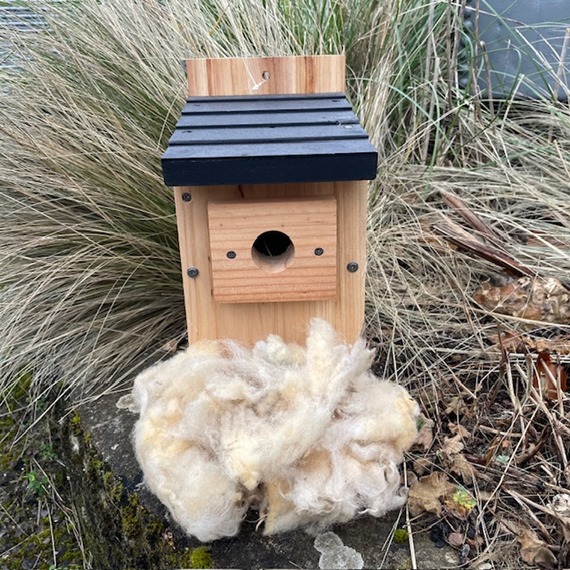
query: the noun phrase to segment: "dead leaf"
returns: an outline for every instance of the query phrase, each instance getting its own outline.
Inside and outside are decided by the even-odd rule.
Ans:
[[[489,448],[485,456],[485,466],[489,466],[491,462],[495,457],[498,451],[500,451],[503,447],[503,443],[505,440],[505,436],[497,435],[493,440],[489,446]]]
[[[498,334],[491,334],[486,337],[494,344],[493,350],[503,350],[510,353],[521,353],[526,354],[530,352],[540,352],[547,351],[554,354],[565,355],[570,354],[570,335],[564,334],[554,334],[548,338],[540,337],[535,337],[530,335],[518,333],[512,330],[506,330]],[[558,329],[554,329],[553,332]]]
[[[418,479],[418,478],[417,474],[412,471],[409,471],[407,475],[407,482],[408,486],[410,486],[414,484]]]
[[[520,553],[523,561],[530,565],[538,566],[541,568],[555,568],[557,565],[557,560],[555,556],[544,541],[541,541],[533,531],[528,530],[524,530],[518,538],[521,546]]]
[[[462,454],[457,454],[449,459],[448,463],[448,467],[451,472],[461,476],[465,484],[469,485],[473,484],[476,478],[476,471],[472,466]]]
[[[456,396],[451,398],[445,411],[446,415],[458,414],[460,415],[465,413],[468,409],[468,407],[464,400],[461,396]]]
[[[485,543],[484,539],[478,534],[475,534],[473,538],[471,538],[467,537],[466,541],[470,546],[473,549],[478,552],[479,552],[481,548]]]
[[[561,524],[565,541],[570,542],[570,494],[559,494],[554,497],[551,504],[551,508],[556,514]]]
[[[455,532],[449,534],[447,539],[449,544],[453,547],[457,548],[461,548],[465,542],[465,538],[463,534]]]
[[[431,512],[441,517],[442,511],[442,504],[440,499],[444,500],[447,496],[451,496],[456,488],[453,484],[449,482],[448,477],[445,473],[439,472],[435,472],[427,476],[420,478],[415,484],[410,487],[408,498],[408,503],[412,516],[416,516],[424,512]]]
[[[433,462],[430,458],[426,457],[418,458],[413,460],[413,469],[416,474],[420,476],[427,472],[431,468],[433,467]]]
[[[419,428],[418,434],[414,442],[414,445],[424,450],[428,450],[432,446],[433,440],[433,431],[434,421],[428,418],[421,414],[418,420]]]
[[[443,221],[433,225],[431,230],[439,234],[462,250],[466,250],[504,269],[507,273],[516,277],[520,277],[524,275],[533,276],[537,275],[534,271],[519,262],[511,256],[497,247],[492,245],[487,245],[472,235],[446,216],[442,215]]]
[[[446,205],[455,210],[470,226],[481,234],[492,240],[497,240],[499,237],[496,232],[481,219],[475,213],[464,201],[457,196],[451,193],[442,190],[441,195]]]
[[[451,422],[449,424],[449,428],[451,432],[455,435],[460,435],[463,439],[467,439],[471,436],[471,432],[461,424],[455,424]]]
[[[492,349],[525,354],[532,352],[541,352],[546,351],[555,354],[565,355],[570,354],[570,335],[559,333],[560,329],[553,327],[552,335],[547,338],[533,336],[529,334],[521,334],[509,329],[504,331],[499,334],[491,334],[486,337],[495,345]]]
[[[500,530],[503,532],[509,533],[517,537],[523,534],[523,529],[518,521],[511,520],[507,519],[503,519],[498,522]]]
[[[523,277],[518,279],[511,279],[506,284],[494,285],[489,281],[483,282],[478,292],[473,297],[476,302],[488,309],[495,312],[514,316],[520,318],[541,321],[558,324],[570,324],[570,293],[560,280],[553,278]]]
[[[464,449],[464,445],[462,441],[463,437],[459,434],[451,438],[445,437],[444,440],[444,444],[441,450],[449,456],[460,453]]]
[[[550,400],[558,400],[559,394],[559,390],[563,392],[567,389],[567,374],[564,368],[559,364],[553,363],[550,354],[546,351],[539,353],[535,366],[536,374],[533,374],[532,383],[535,388]]]

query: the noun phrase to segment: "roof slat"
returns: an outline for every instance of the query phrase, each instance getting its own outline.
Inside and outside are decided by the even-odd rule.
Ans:
[[[251,157],[266,157],[281,156],[285,158],[289,156],[305,155],[309,156],[330,154],[339,155],[362,152],[377,152],[367,139],[360,138],[355,140],[351,139],[316,141],[274,142],[264,144],[256,143],[216,145],[213,149],[210,144],[198,145],[173,145],[168,148],[163,155],[163,159],[192,161],[197,159],[238,158],[245,159]]]
[[[293,112],[274,114],[269,118],[267,113],[257,113],[222,115],[202,115],[194,113],[182,116],[177,124],[177,128],[244,127],[250,127],[258,125],[267,125],[269,119],[272,125],[284,125],[295,126],[325,124],[358,124],[358,120],[350,109],[345,111],[310,111],[299,113]]]
[[[238,144],[255,143],[261,142],[265,145],[276,142],[293,142],[337,140],[362,138],[367,140],[367,134],[359,124],[341,125],[335,124],[333,125],[275,126],[247,127],[236,129],[221,128],[183,129],[176,129],[170,140],[170,145]]]

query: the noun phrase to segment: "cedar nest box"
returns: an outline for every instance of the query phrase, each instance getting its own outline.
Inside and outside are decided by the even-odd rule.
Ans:
[[[276,333],[289,342],[304,343],[308,322],[313,316],[328,320],[348,343],[354,341],[361,331],[364,319],[364,296],[367,181],[376,177],[377,154],[344,95],[344,56],[305,56],[272,58],[204,59],[187,61],[188,99],[162,160],[165,184],[174,187],[189,341],[228,338],[250,344]]]

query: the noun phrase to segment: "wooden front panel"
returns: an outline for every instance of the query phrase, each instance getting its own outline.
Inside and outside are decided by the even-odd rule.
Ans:
[[[203,339],[220,339],[227,338],[250,344],[271,334],[278,334],[288,342],[304,343],[310,318],[317,317],[327,319],[347,341],[354,342],[362,330],[364,319],[364,282],[366,257],[365,248],[365,229],[367,194],[367,182],[285,184],[265,186],[183,187],[175,189],[178,226],[189,337],[191,342]],[[213,292],[214,288],[210,268],[211,257],[208,224],[208,204],[210,200],[256,200],[263,199],[316,197],[320,196],[335,197],[337,206],[336,299],[324,300],[256,303],[221,303],[214,300]],[[189,267],[199,268],[199,276],[193,279],[186,274]],[[349,262],[358,262],[359,270],[353,274],[346,269]],[[186,193],[191,193],[192,201],[184,201],[182,197]]]
[[[305,198],[209,202],[208,212],[213,295],[214,301],[222,303],[282,302],[331,299],[336,297],[336,235],[337,231],[336,200],[333,196],[311,199]]]

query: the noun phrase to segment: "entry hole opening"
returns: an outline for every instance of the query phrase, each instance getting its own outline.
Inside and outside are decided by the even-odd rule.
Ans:
[[[294,246],[290,237],[281,231],[272,230],[261,233],[255,240],[252,247],[252,258],[257,267],[268,272],[275,273],[285,270],[291,263],[294,257]]]

